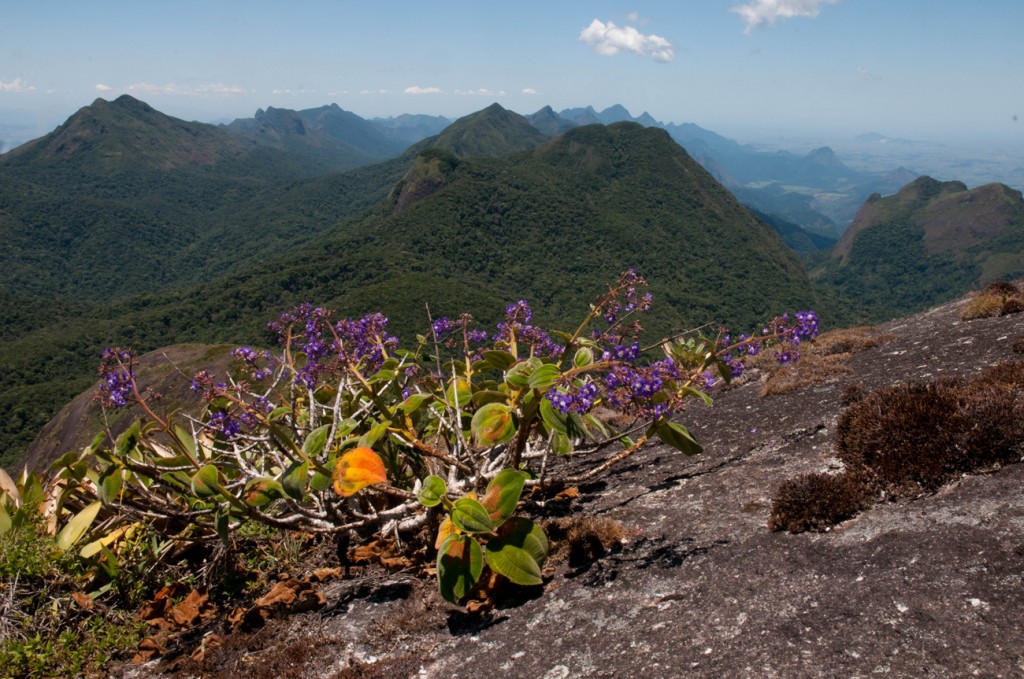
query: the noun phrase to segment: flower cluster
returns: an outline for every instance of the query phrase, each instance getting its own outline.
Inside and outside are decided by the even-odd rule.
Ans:
[[[268,324],[268,328],[278,335],[279,342],[293,352],[304,356],[305,362],[295,375],[295,383],[310,389],[316,386],[324,372],[330,368],[354,369],[370,373],[377,371],[390,353],[398,347],[398,338],[387,334],[388,319],[380,313],[370,314],[359,319],[346,319],[331,325],[332,311],[304,303],[285,313],[275,322]],[[261,372],[261,377],[269,376],[269,372]],[[247,361],[249,354],[245,353],[241,357]]]
[[[237,347],[232,350],[232,356],[241,361],[243,365],[250,373],[253,379],[259,383],[272,378],[275,360],[271,352],[267,350],[257,351],[247,346]]]
[[[745,365],[742,359],[746,356],[757,356],[769,346],[789,347],[772,351],[772,356],[782,365],[796,362],[799,358],[799,353],[796,348],[803,341],[812,339],[818,335],[819,320],[814,311],[803,311],[795,313],[791,318],[788,314],[777,317],[761,328],[760,334],[741,334],[734,344],[729,333],[722,333],[718,341],[719,359],[729,370],[730,378],[736,378],[743,374]]]
[[[132,351],[119,348],[106,348],[102,354],[99,369],[101,383],[94,398],[103,408],[121,408],[127,405],[135,390],[134,355]]]
[[[547,332],[530,324],[532,320],[532,312],[526,301],[520,300],[507,306],[505,319],[497,324],[497,331],[491,338],[496,348],[516,349],[520,343],[527,347],[530,355],[541,357],[559,358],[564,351],[565,347],[555,342]]]
[[[555,409],[564,414],[571,412],[586,413],[595,405],[601,396],[599,386],[592,382],[588,382],[577,389],[569,391],[552,389],[545,396]]]
[[[356,368],[368,373],[377,372],[390,353],[398,347],[398,338],[387,334],[388,319],[380,313],[373,313],[358,319],[346,319],[337,323],[334,327],[336,342],[333,348],[347,368]]]

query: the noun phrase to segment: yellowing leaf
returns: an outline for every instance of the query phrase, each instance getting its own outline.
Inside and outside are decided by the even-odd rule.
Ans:
[[[457,530],[454,525],[448,517],[445,517],[439,527],[438,534],[435,543],[435,549],[439,549],[447,537],[457,533]]]
[[[378,483],[386,482],[387,478],[383,460],[375,452],[368,448],[360,447],[345,453],[338,461],[333,473],[333,483],[335,491],[340,495],[348,497],[368,486]]]

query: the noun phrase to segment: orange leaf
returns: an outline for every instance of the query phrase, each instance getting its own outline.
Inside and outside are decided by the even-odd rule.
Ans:
[[[440,525],[437,537],[435,543],[435,549],[440,549],[441,545],[448,536],[457,532],[457,530],[454,525],[447,516]]]
[[[370,449],[365,447],[360,447],[345,453],[338,461],[333,473],[333,482],[334,488],[338,494],[347,497],[370,485],[387,481],[384,464],[380,456]]]

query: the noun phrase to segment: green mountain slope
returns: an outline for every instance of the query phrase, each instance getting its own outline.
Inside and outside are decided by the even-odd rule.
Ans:
[[[52,133],[0,158],[0,236],[7,245],[0,254],[0,288],[21,295],[101,300],[213,279],[242,263],[258,261],[304,241],[335,222],[379,202],[404,170],[394,170],[394,162],[327,178],[308,163],[309,157],[242,141],[221,128],[173,119],[126,95],[113,102],[99,101],[79,111]]]
[[[459,119],[439,134],[424,140],[413,146],[407,151],[407,155],[415,155],[428,148],[442,149],[458,157],[500,157],[519,151],[531,149],[547,141],[548,137],[531,125],[525,117],[507,110],[496,103],[482,110]]]
[[[953,298],[993,280],[1014,278],[1024,274],[1024,203],[1020,192],[1001,184],[989,184],[969,190],[961,182],[941,182],[921,176],[894,195],[883,198],[876,194],[862,207],[853,223],[826,259],[811,273],[815,280],[865,304],[874,318],[882,318],[915,311]]]
[[[303,158],[308,167],[323,173],[340,172],[376,163],[399,155],[407,146],[389,136],[376,125],[333,104],[312,109],[297,111],[270,107],[258,110],[253,118],[236,120],[223,128],[237,139],[257,146],[276,149]]]

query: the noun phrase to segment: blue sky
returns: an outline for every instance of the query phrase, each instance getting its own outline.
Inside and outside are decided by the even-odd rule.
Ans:
[[[174,116],[205,121],[249,117],[260,107],[309,108],[333,102],[364,117],[419,113],[459,117],[495,102],[524,114],[550,104],[557,110],[590,104],[600,109],[619,102],[636,115],[644,111],[665,122],[692,122],[739,139],[755,131],[860,133],[874,131],[893,136],[1021,141],[1024,132],[1024,0],[678,0],[662,2],[404,1],[391,2],[182,0],[8,2],[0,6],[0,125],[33,121],[45,132],[97,97],[110,99],[127,92]]]

